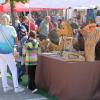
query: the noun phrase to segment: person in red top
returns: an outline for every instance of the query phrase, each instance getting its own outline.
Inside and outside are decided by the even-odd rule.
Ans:
[[[25,16],[22,22],[23,25],[28,26],[26,28],[28,32],[33,31],[35,31],[35,24],[34,19],[33,19],[30,17]]]
[[[31,31],[35,31],[35,23],[34,19],[30,16],[29,15],[28,20],[29,32]]]
[[[34,23],[30,21],[29,24],[29,31],[35,31],[35,23]]]

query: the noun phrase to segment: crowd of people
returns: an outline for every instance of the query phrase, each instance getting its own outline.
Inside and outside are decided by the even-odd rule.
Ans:
[[[43,40],[47,40],[50,41],[56,45],[60,45],[59,44],[61,41],[57,33],[57,31],[61,29],[63,25],[64,19],[60,16],[59,15],[53,16],[47,16],[44,18],[40,15],[37,16],[39,17],[35,20],[30,16],[25,16],[20,20],[19,16],[16,16],[15,19],[15,28],[11,25],[10,24],[10,20],[11,22],[10,16],[7,14],[3,14],[1,18],[0,31],[0,64],[2,79],[2,84],[4,92],[6,92],[13,89],[12,87],[8,85],[7,80],[6,73],[7,75],[7,66],[9,67],[12,75],[14,86],[14,91],[16,92],[20,92],[24,91],[24,88],[20,87],[19,84],[22,80],[22,77],[25,73],[25,71],[28,75],[28,83],[27,87],[32,91],[32,93],[36,92],[38,90],[35,83],[35,73],[36,67],[38,64],[38,54],[44,51],[42,49],[41,43]],[[85,18],[86,17],[84,14],[83,22],[80,22],[80,14],[78,11],[76,15],[74,13],[73,19],[69,19],[68,22],[70,25],[73,31],[72,36],[77,42],[78,39],[78,30],[86,24],[87,24],[87,22]],[[13,55],[13,49],[16,45],[16,47],[19,53],[19,56],[16,62],[14,59],[15,59]],[[100,26],[100,17],[98,22],[97,20],[97,26]],[[49,38],[50,40],[47,39]],[[48,48],[48,45],[47,46]]]

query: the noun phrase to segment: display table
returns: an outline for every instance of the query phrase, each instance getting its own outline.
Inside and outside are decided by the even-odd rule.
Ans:
[[[54,57],[44,55],[40,55],[39,58],[39,66],[37,67],[36,74],[36,83],[39,88],[48,90],[50,95],[56,96],[58,99],[59,100],[95,100],[92,98],[99,98],[99,99],[96,100],[100,100],[100,68],[100,61],[90,62],[69,62],[65,61],[59,57],[56,56]]]

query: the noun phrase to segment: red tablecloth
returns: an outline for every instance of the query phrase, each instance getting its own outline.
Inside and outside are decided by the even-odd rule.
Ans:
[[[36,83],[39,88],[45,89],[49,91],[50,95],[53,95],[57,97],[58,99],[59,100],[95,100],[92,98],[99,98],[99,99],[96,100],[100,100],[100,68],[100,61],[92,62],[67,62],[60,59],[58,58],[60,57],[51,57],[43,55],[40,55],[39,58],[39,66],[37,67],[36,74]]]

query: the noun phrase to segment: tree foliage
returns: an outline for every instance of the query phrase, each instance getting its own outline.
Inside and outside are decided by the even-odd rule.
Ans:
[[[15,0],[13,1],[19,2],[23,2],[24,3],[30,1],[28,0]]]
[[[11,2],[12,1],[25,3],[29,1],[30,0],[5,0],[6,2],[10,1]]]
[[[11,11],[12,21],[12,25],[15,26],[15,22],[14,13],[14,3],[16,2],[20,2],[25,3],[29,1],[30,0],[10,0]],[[8,1],[9,0],[7,0],[7,1]]]

